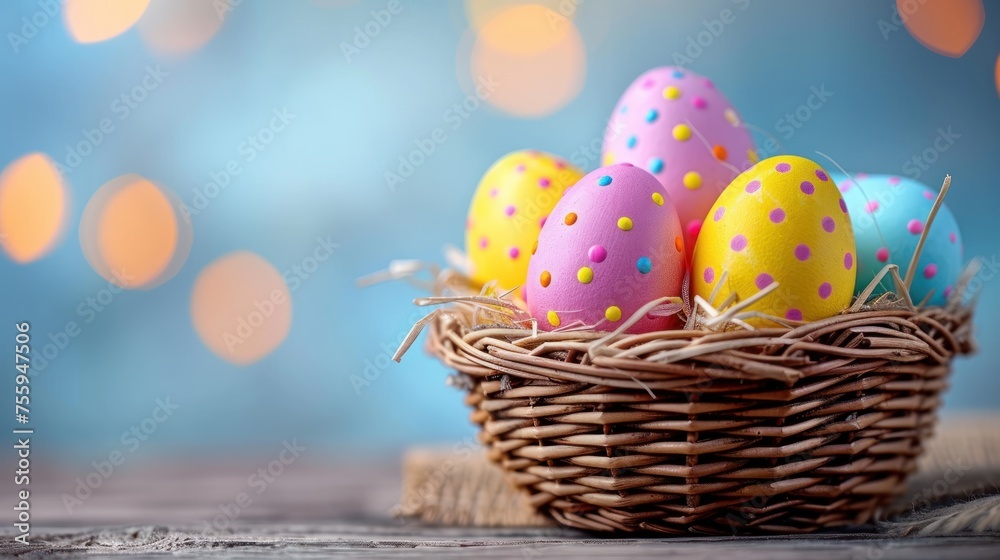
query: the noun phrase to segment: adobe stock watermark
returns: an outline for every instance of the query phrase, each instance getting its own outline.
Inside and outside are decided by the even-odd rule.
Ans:
[[[735,22],[740,12],[744,11],[750,6],[751,0],[731,0],[735,9],[725,8],[721,10],[716,18],[702,20],[703,29],[687,37],[685,47],[681,50],[674,51],[672,57],[674,66],[687,67],[704,54],[725,31],[727,27]]]
[[[219,513],[210,520],[203,521],[203,532],[208,533],[229,530],[234,522],[254,503],[254,499],[265,493],[308,448],[298,443],[296,438],[290,442],[286,440],[282,442],[282,448],[276,457],[265,465],[259,468],[247,477],[244,489],[238,492],[231,501],[218,504]]]
[[[339,46],[346,62],[350,64],[355,56],[359,55],[372,44],[373,40],[379,36],[392,22],[395,17],[402,13],[405,7],[400,0],[389,0],[383,8],[369,11],[370,19],[362,25],[354,27],[354,34],[351,41],[342,41]]]
[[[349,380],[357,396],[362,395],[364,389],[372,385],[393,362],[392,358],[399,347],[408,335],[412,326],[426,315],[426,310],[417,310],[412,313],[407,320],[407,328],[401,331],[389,341],[380,344],[381,352],[373,358],[364,360],[362,369],[360,374],[356,373],[351,374]]]
[[[919,180],[922,175],[931,168],[931,166],[961,138],[961,135],[953,131],[950,125],[946,127],[939,127],[936,132],[936,135],[929,146],[918,154],[914,155],[902,165],[902,170],[905,175],[915,180]]]
[[[93,470],[86,475],[75,480],[76,488],[72,494],[63,493],[61,498],[66,511],[72,514],[90,498],[119,469],[127,462],[128,455],[137,451],[158,429],[160,424],[165,423],[181,406],[171,402],[169,397],[155,399],[155,406],[150,414],[124,432],[120,438],[121,448],[115,448],[107,454],[106,458],[91,463]]]
[[[244,316],[238,317],[234,331],[223,332],[223,340],[229,353],[234,354],[237,348],[253,337],[254,333],[272,317],[277,309],[289,303],[291,295],[301,288],[315,273],[323,263],[329,260],[341,244],[331,240],[331,234],[324,237],[316,237],[316,243],[310,253],[299,262],[282,272],[282,277],[289,290],[274,289],[265,298],[253,301],[253,309]]]
[[[545,13],[549,24],[552,30],[557,30],[575,16],[580,6],[586,0],[561,0],[556,7],[556,11],[549,10]]]
[[[38,9],[28,16],[23,16],[14,30],[8,31],[7,36],[8,41],[14,54],[19,54],[21,48],[28,44],[35,36],[53,20],[57,18],[66,0],[40,0],[36,3]]]
[[[1000,274],[1000,262],[997,254],[993,254],[990,258],[980,258],[981,266],[979,270],[969,281],[964,291],[968,297],[973,297],[979,294],[984,288],[989,283]]]
[[[950,126],[946,128],[938,127],[937,134],[929,147],[905,161],[901,168],[902,173],[915,180],[919,180],[931,167],[939,159],[941,154],[949,150],[962,136],[952,131]],[[909,187],[897,177],[889,177],[888,182],[889,188],[877,190],[873,193],[865,193],[865,197],[873,199],[869,201],[871,211],[853,217],[854,228],[856,232],[864,231],[876,225],[876,217],[873,212],[882,211],[891,207],[899,200],[904,199],[904,191]]]
[[[112,134],[117,130],[116,121],[109,115],[99,120],[94,128],[86,128],[81,131],[82,139],[75,144],[66,144],[66,156],[62,162],[57,162],[57,166],[62,173],[70,174]],[[159,65],[154,66],[146,66],[145,73],[134,87],[118,96],[110,103],[109,110],[117,119],[117,123],[127,119],[148,97],[151,92],[157,89],[170,74],[162,69]]]
[[[201,187],[192,188],[192,197],[188,203],[181,202],[178,209],[188,223],[197,215],[206,210],[211,203],[230,185],[235,178],[242,174],[247,166],[257,159],[295,119],[296,115],[289,112],[286,107],[272,109],[271,116],[266,125],[261,127],[254,133],[249,135],[236,146],[237,157],[230,160],[220,168],[209,173],[209,181]]]
[[[117,295],[130,286],[135,278],[123,269],[110,271],[116,281],[108,281],[107,285],[102,287],[93,294],[86,297],[75,307],[75,312],[80,321],[74,320],[67,321],[63,328],[54,332],[50,331],[44,343],[35,343],[40,345],[33,354],[33,365],[30,371],[29,375],[33,377],[45,371],[48,366],[57,359],[60,354],[68,348],[71,342],[83,332],[83,327],[95,321],[98,315],[111,305],[115,300]]]
[[[239,6],[243,4],[243,0],[213,0],[212,4],[219,21],[223,21],[229,14]]]
[[[876,24],[885,42],[890,39],[891,34],[904,27],[906,21],[925,4],[928,0],[903,0],[901,10],[898,2],[891,2],[891,16],[887,19],[879,19]]]
[[[387,170],[384,174],[384,178],[390,191],[395,192],[398,186],[414,175],[415,171],[421,166],[437,151],[438,147],[446,142],[449,138],[449,131],[453,133],[459,129],[503,84],[493,79],[492,75],[478,77],[473,94],[468,95],[460,101],[454,103],[443,112],[442,119],[447,126],[440,126],[433,129],[425,136],[415,139],[413,143],[415,147],[409,153],[399,156],[398,163],[395,170]]]
[[[776,120],[773,126],[773,130],[776,135],[780,135],[783,140],[788,141],[810,120],[821,110],[835,93],[827,89],[825,84],[811,86],[804,102]],[[778,140],[773,136],[768,135],[760,145],[759,152],[759,159],[763,159],[779,153],[782,147]],[[746,161],[747,165],[754,163]]]

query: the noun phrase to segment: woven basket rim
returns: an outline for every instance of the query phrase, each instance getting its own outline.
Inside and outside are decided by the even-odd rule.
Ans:
[[[430,352],[460,371],[480,378],[495,375],[497,371],[532,377],[540,376],[571,383],[584,374],[590,383],[620,385],[624,379],[631,383],[685,377],[774,380],[790,383],[816,375],[830,375],[831,369],[796,357],[802,351],[824,354],[843,363],[846,372],[856,360],[868,363],[878,361],[947,366],[953,357],[976,351],[972,330],[973,306],[953,297],[946,306],[915,306],[887,295],[825,319],[793,325],[751,329],[677,329],[635,334],[587,329],[542,331],[525,326],[523,309],[502,296],[478,296],[468,278],[451,270],[437,275],[433,293],[460,294],[416,299],[418,305],[445,304],[417,323],[394,357],[399,360],[425,325],[431,327],[427,345]],[[581,364],[572,363],[582,354]]]

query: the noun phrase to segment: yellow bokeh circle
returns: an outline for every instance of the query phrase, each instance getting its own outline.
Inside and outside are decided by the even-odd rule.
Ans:
[[[116,37],[131,28],[143,15],[150,4],[150,0],[66,0],[62,7],[63,19],[69,33],[78,43],[96,43]]]
[[[484,101],[508,114],[523,117],[538,117],[550,114],[562,108],[580,93],[585,76],[586,54],[581,36],[571,20],[542,5],[526,4],[507,8],[495,13],[480,27],[475,35],[469,58],[470,76],[468,82],[474,84],[488,83],[492,85],[482,97]]]
[[[223,359],[232,363],[244,365],[258,361],[276,349],[286,337],[290,329],[292,317],[292,304],[290,292],[280,273],[262,257],[247,251],[239,251],[222,256],[208,265],[199,273],[192,291],[190,309],[193,325],[200,339],[210,350]]]
[[[62,232],[66,219],[68,204],[68,193],[56,164],[44,154],[34,153],[23,156],[10,164],[0,176],[0,247],[15,262],[26,263],[39,259],[52,249]]]
[[[170,0],[154,2],[138,24],[139,34],[151,51],[163,55],[184,55],[198,50],[210,41],[220,29],[225,19],[235,10],[247,8],[243,4],[228,0]]]
[[[150,289],[164,283],[176,274],[188,257],[193,239],[193,230],[190,220],[181,210],[182,204],[171,192],[139,175],[129,174],[114,179],[100,187],[87,203],[82,216],[79,231],[80,242],[85,257],[96,272],[111,282],[128,289]]]

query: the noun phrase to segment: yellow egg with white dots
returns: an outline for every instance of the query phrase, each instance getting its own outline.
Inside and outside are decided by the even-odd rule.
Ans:
[[[473,198],[466,224],[466,248],[471,266],[470,275],[474,281],[481,285],[495,280],[501,288],[511,289],[525,285],[530,255],[537,249],[537,242],[541,227],[566,190],[577,182],[584,173],[559,157],[533,150],[523,150],[511,153],[498,160],[483,176]],[[570,223],[576,216],[560,217]]]
[[[785,155],[763,160],[736,178],[721,195],[706,217],[694,250],[691,275],[693,293],[717,305],[734,294],[736,301],[746,300],[777,282],[777,287],[746,310],[788,321],[815,321],[835,315],[851,304],[856,274],[855,238],[845,202],[836,186],[822,167],[807,158]],[[752,318],[747,321],[755,326],[775,326],[775,322],[765,318]]]

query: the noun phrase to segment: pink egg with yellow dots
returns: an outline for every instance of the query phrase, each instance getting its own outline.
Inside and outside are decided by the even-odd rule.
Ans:
[[[648,71],[638,77],[622,95],[612,114],[606,129],[602,154],[604,165],[621,162],[631,163],[648,171],[662,184],[674,202],[681,222],[687,247],[692,250],[706,214],[718,197],[734,178],[758,160],[752,137],[733,106],[708,78],[679,67],[659,67]]]
[[[806,158],[788,155],[766,159],[737,177],[719,198],[707,216],[696,246],[692,261],[692,292],[715,306],[733,296],[737,302],[745,300],[770,287],[771,291],[746,309],[784,322],[814,321],[833,316],[847,307],[852,301],[857,271],[857,253],[852,225],[847,206],[835,183],[821,166]],[[759,316],[746,321],[756,326],[777,326],[771,319]]]
[[[611,331],[645,305],[658,298],[680,295],[685,271],[684,243],[679,219],[672,203],[662,186],[650,173],[630,164],[619,164],[598,169],[585,176],[559,201],[540,233],[537,249],[530,259],[526,292],[528,309],[543,331],[562,327],[587,326],[598,330]],[[676,325],[676,319],[656,313],[648,313],[627,331],[637,333],[669,329]]]

